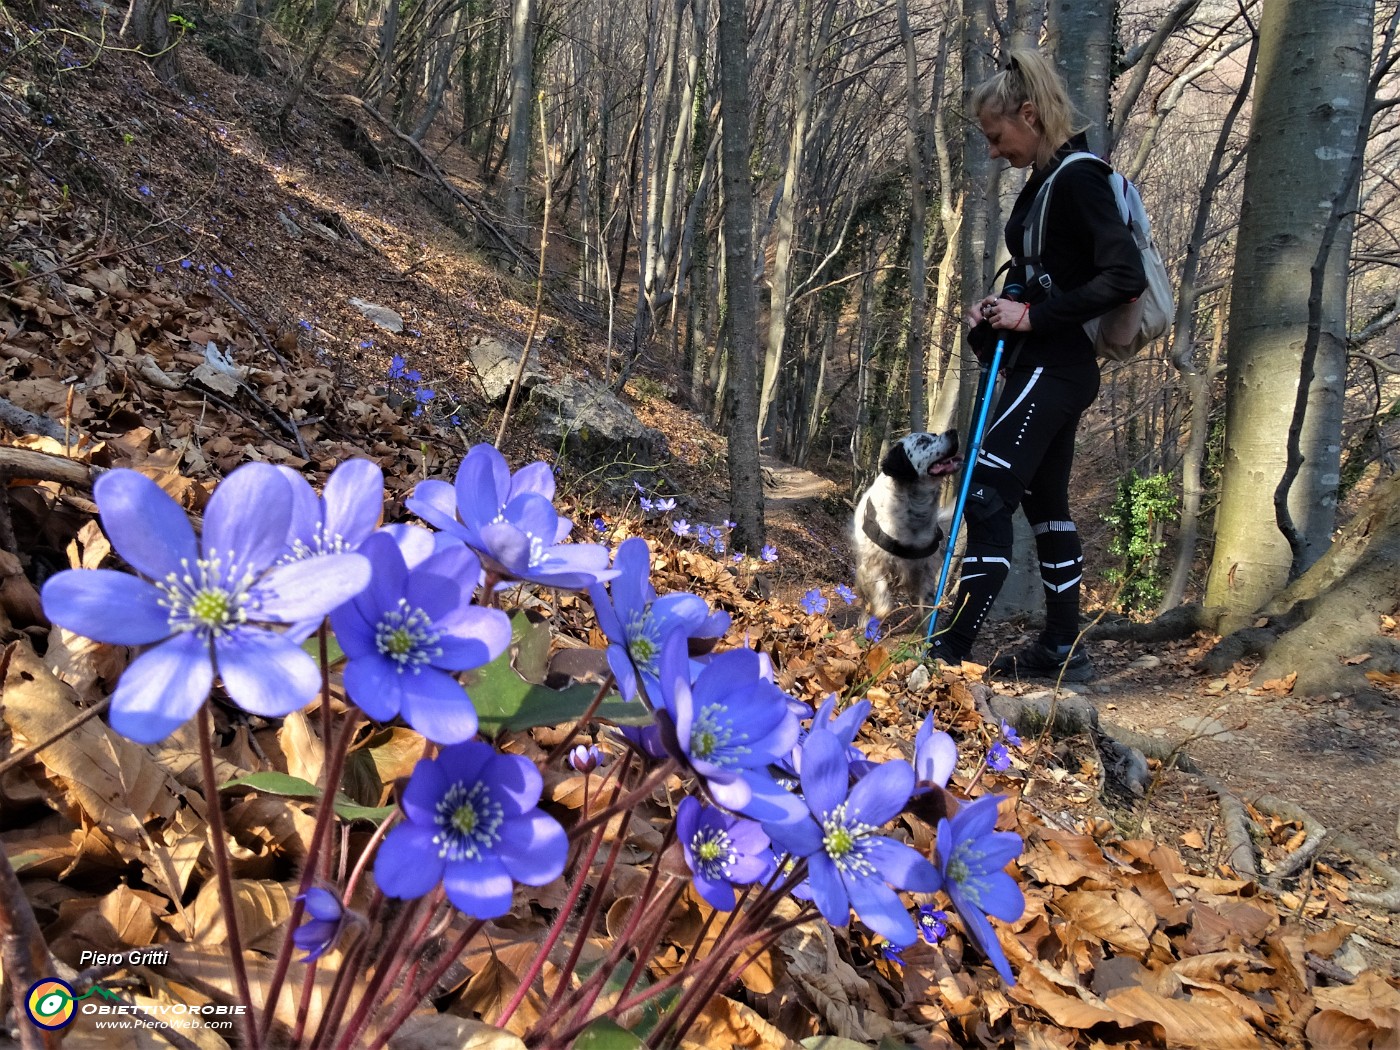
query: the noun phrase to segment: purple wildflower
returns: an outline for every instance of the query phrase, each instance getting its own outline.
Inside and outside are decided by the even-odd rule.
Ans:
[[[762,562],[771,563],[778,561],[778,552],[775,546],[770,544],[762,546],[759,557]]]
[[[314,887],[295,898],[303,902],[309,919],[293,933],[292,938],[297,948],[308,953],[299,960],[304,963],[318,959],[335,944],[345,924],[346,912],[340,900],[335,894],[324,888]]]
[[[769,838],[759,824],[702,804],[692,796],[686,796],[676,811],[677,834],[697,892],[716,910],[731,911],[736,903],[735,885],[747,885],[765,878],[772,873],[773,859]]]
[[[852,605],[856,599],[856,594],[850,587],[844,584],[840,584],[835,587],[835,594],[847,605]]]
[[[512,475],[504,457],[488,443],[472,447],[459,467],[454,486],[438,480],[421,481],[405,506],[429,524],[459,538],[481,555],[485,567],[499,577],[570,589],[582,589],[618,575],[608,567],[609,549],[597,544],[563,544],[573,524],[559,516],[552,504],[556,482],[548,463],[534,462]]]
[[[778,848],[807,859],[811,894],[823,916],[834,925],[846,926],[852,908],[872,930],[899,945],[911,944],[917,936],[915,925],[894,889],[925,893],[937,892],[944,879],[929,861],[907,845],[875,833],[902,810],[915,786],[915,774],[908,763],[897,759],[877,766],[852,786],[848,748],[830,729],[815,728],[808,734],[801,759],[802,801],[807,811],[803,819],[780,826],[764,824]]]
[[[344,672],[345,690],[367,715],[382,723],[400,714],[415,730],[436,743],[454,744],[475,736],[478,722],[470,697],[454,676],[458,672],[480,667],[504,652],[511,638],[510,622],[503,612],[472,605],[472,597],[480,577],[480,562],[463,544],[453,543],[434,550],[431,535],[420,529],[402,533],[402,545],[392,533],[376,533],[359,547],[374,568],[370,586],[332,614],[331,621],[339,643],[349,659]]]
[[[1011,832],[995,832],[999,797],[987,795],[961,808],[955,816],[939,820],[936,837],[936,855],[944,886],[969,935],[1008,984],[1014,983],[1014,975],[987,916],[991,915],[1008,922],[1018,919],[1024,910],[1024,897],[1014,878],[1002,869],[1022,852],[1022,838]]]
[[[144,579],[113,570],[67,570],[52,577],[43,589],[44,612],[52,622],[98,641],[131,646],[154,645],[125,670],[112,697],[111,724],[116,731],[140,743],[156,743],[194,715],[208,696],[216,670],[231,700],[244,710],[267,717],[281,717],[308,704],[321,686],[317,666],[291,636],[261,627],[318,619],[359,592],[369,580],[369,563],[357,554],[337,554],[279,565],[293,512],[289,482],[271,464],[251,463],[237,468],[218,486],[205,509],[203,538],[197,539],[184,510],[152,480],[132,470],[118,469],[102,475],[93,486],[101,520],[113,547]]]
[[[678,536],[685,536],[689,534],[691,530],[689,523],[684,519],[677,519],[671,523],[670,530]]]
[[[802,609],[809,615],[824,613],[828,606],[828,601],[816,587],[806,592],[799,603]]]
[[[632,700],[640,688],[654,701],[662,651],[667,638],[678,632],[687,637],[704,629],[710,617],[708,604],[697,595],[681,592],[658,597],[650,582],[650,550],[644,538],[632,537],[620,544],[613,559],[615,575],[606,589],[600,584],[591,585],[589,592],[599,626],[609,641],[607,657],[623,699]],[[722,635],[728,624],[727,617],[718,633]]]
[[[999,772],[1007,770],[1011,764],[1009,753],[1005,745],[999,741],[991,745],[988,751],[987,758],[988,765],[994,770]]]
[[[435,758],[418,762],[401,797],[405,820],[390,831],[375,856],[374,876],[379,887],[389,898],[408,899],[421,898],[441,882],[450,901],[465,914],[482,919],[496,918],[510,912],[515,882],[541,887],[561,875],[568,851],[567,835],[557,821],[537,808],[543,780],[535,764],[522,756],[498,753],[484,742],[472,741],[447,747]]]
[[[576,772],[589,773],[603,764],[605,756],[603,751],[595,745],[584,745],[580,744],[573,748],[569,753],[567,761]]]

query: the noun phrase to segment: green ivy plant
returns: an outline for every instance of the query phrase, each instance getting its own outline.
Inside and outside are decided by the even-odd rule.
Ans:
[[[1120,559],[1120,567],[1106,571],[1106,579],[1119,587],[1118,605],[1124,612],[1145,610],[1155,606],[1163,596],[1163,573],[1159,557],[1166,543],[1162,538],[1162,526],[1177,519],[1178,500],[1169,475],[1160,473],[1142,477],[1134,470],[1119,478],[1116,497],[1110,511],[1102,518],[1114,531],[1109,553]]]

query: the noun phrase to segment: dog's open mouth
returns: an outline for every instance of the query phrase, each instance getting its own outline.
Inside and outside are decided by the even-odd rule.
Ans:
[[[932,464],[927,471],[928,476],[940,476],[955,473],[962,467],[964,461],[962,456],[955,456]]]

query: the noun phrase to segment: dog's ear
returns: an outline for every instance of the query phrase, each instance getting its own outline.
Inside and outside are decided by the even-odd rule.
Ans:
[[[903,440],[893,444],[882,460],[880,468],[882,473],[897,481],[906,482],[913,482],[919,480],[919,474],[909,457]]]

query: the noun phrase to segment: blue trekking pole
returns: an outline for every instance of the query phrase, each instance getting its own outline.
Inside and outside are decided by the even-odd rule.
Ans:
[[[1004,353],[1008,330],[1004,329],[995,344],[991,359],[983,365],[980,379],[977,415],[965,458],[959,492],[949,530],[944,558],[939,576],[925,641],[927,646],[935,634],[939,608],[943,598],[954,554],[954,550],[970,489],[972,476],[980,453],[987,420],[996,387],[996,379]],[[1001,297],[1016,300],[1024,291],[1018,284],[1004,286]]]

